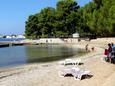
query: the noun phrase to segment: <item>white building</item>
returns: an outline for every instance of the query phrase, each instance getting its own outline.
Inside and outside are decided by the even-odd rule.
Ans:
[[[2,34],[1,36],[0,34],[0,38],[3,38]]]
[[[11,38],[16,38],[16,35],[12,35]]]
[[[6,38],[12,38],[12,36],[8,35],[7,34]]]
[[[17,35],[16,39],[17,38],[25,38],[25,36],[23,35]]]
[[[73,38],[78,38],[79,37],[79,33],[74,33],[73,36]]]

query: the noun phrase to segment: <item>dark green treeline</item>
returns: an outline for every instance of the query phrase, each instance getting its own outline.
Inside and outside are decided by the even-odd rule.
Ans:
[[[82,37],[90,35],[95,35],[99,37],[102,37],[115,36],[115,0],[94,0],[91,2],[90,2],[83,7],[80,7],[77,3],[76,1],[72,0],[61,0],[57,2],[56,8],[48,7],[41,10],[40,12],[33,15],[30,15],[27,21],[26,20],[25,34],[27,38],[36,38],[53,37],[71,37],[73,33],[78,32]]]

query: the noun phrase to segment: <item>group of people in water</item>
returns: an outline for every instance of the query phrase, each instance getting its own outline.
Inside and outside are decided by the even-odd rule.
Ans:
[[[106,55],[106,57],[104,57],[104,60],[107,62],[114,63],[115,65],[115,44],[111,43],[110,44],[109,42],[108,47],[109,48],[105,49],[104,55]]]

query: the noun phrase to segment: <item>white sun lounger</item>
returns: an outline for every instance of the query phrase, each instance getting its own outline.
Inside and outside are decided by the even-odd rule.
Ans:
[[[86,75],[90,75],[90,71],[86,70],[79,70],[74,68],[73,70],[73,68],[71,69],[72,75],[73,75],[75,80],[81,80],[82,76],[84,75],[88,76]]]
[[[67,76],[65,75],[69,74],[73,75],[75,80],[81,80],[83,75],[87,75],[85,76],[90,75],[90,71],[82,70],[81,71],[78,67],[76,68],[64,69],[60,71],[59,72],[59,76],[62,77]]]
[[[63,77],[67,75],[67,74],[71,74],[71,69],[64,69],[58,72],[58,73],[60,77]]]
[[[81,62],[81,59],[74,60],[70,59],[65,59],[64,61],[60,61],[59,64],[64,65],[72,64],[73,65],[77,64],[78,66]]]
[[[73,68],[63,69],[59,71],[59,76],[62,77],[63,77],[68,74],[72,74],[73,76],[72,71],[73,69],[77,71],[81,70],[77,67],[75,68]]]

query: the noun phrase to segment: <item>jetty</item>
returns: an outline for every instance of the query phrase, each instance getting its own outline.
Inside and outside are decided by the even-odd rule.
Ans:
[[[9,44],[0,44],[0,48],[5,47],[9,47]]]
[[[26,43],[14,42],[7,42],[3,43],[0,43],[0,48],[13,46],[17,46],[30,45],[38,45],[38,43]]]

